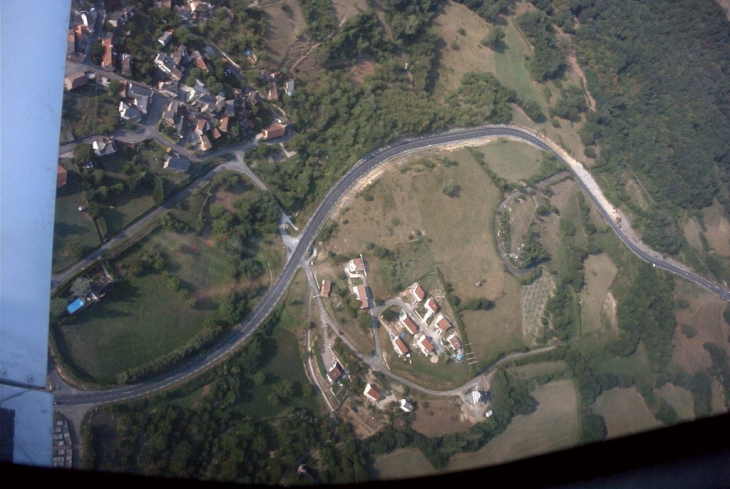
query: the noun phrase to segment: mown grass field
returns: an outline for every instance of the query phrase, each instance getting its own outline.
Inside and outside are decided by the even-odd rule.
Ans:
[[[266,22],[266,28],[264,36],[266,43],[266,51],[271,61],[279,65],[287,59],[287,54],[292,45],[296,43],[298,37],[303,33],[307,26],[297,1],[288,0],[278,5],[274,5],[264,10],[264,15]],[[296,54],[304,54],[309,46],[304,43],[302,49],[297,50]],[[291,11],[291,14],[283,10],[281,5],[287,5]],[[289,62],[293,61],[292,57],[290,52]]]
[[[563,361],[552,361],[550,362],[539,362],[529,363],[524,365],[511,367],[509,369],[509,374],[519,378],[526,379],[542,375],[548,375],[564,371],[568,365]]]
[[[516,182],[529,177],[536,173],[540,167],[542,156],[542,151],[528,144],[510,140],[503,139],[499,139],[486,145],[475,148],[484,154],[485,161],[488,165],[498,176],[503,178],[509,182]]]
[[[522,35],[514,23],[512,16],[506,18],[507,25],[501,26],[506,35],[502,41],[502,47],[494,55],[496,75],[500,82],[504,85],[515,90],[520,97],[532,99],[538,102],[546,114],[547,105],[540,85],[533,81],[525,65],[525,56],[532,56],[532,48]]]
[[[264,373],[266,379],[263,385],[256,386],[251,378],[243,378],[241,400],[232,409],[239,415],[248,415],[261,418],[269,418],[274,417],[291,408],[306,408],[317,412],[321,406],[305,373],[303,346],[300,336],[307,323],[306,318],[308,292],[305,274],[299,270],[283,300],[283,310],[277,309],[273,314],[278,314],[278,319],[272,319],[276,322],[268,326],[269,335],[263,341],[263,359],[260,371]],[[276,384],[283,380],[292,381],[295,386],[293,395],[273,405],[268,399]],[[186,395],[174,399],[173,404],[191,407],[206,393],[209,387],[205,385]]]
[[[227,272],[226,259],[222,252],[206,243],[203,239],[190,235],[179,235],[162,230],[158,230],[123,255],[116,265],[121,271],[145,248],[159,249],[166,257],[168,273],[179,278],[182,284],[199,299],[200,305],[195,308],[188,307],[179,295],[168,289],[162,276],[150,271],[135,277],[124,277],[101,302],[92,305],[77,315],[73,323],[59,327],[61,336],[68,347],[68,360],[83,372],[104,383],[116,382],[116,375],[130,368],[141,365],[167,353],[182,345],[200,329],[203,321],[210,313],[211,301],[219,298],[232,283]]]
[[[405,448],[396,450],[391,453],[386,455],[378,456],[375,461],[374,466],[380,480],[384,480],[423,477],[438,473],[421,451],[416,448]]]
[[[704,224],[707,229],[705,235],[710,246],[715,252],[726,257],[730,257],[730,241],[728,237],[730,234],[730,223],[725,215],[722,205],[717,200],[713,200],[713,205],[702,210]]]
[[[81,178],[75,170],[69,170],[67,185],[57,190],[55,208],[53,256],[52,264],[53,272],[59,272],[77,261],[79,257],[73,253],[69,247],[72,243],[77,243],[82,249],[91,249],[99,245],[100,241],[91,217],[87,213],[78,211],[79,207],[86,204],[81,184]]]
[[[603,330],[602,317],[601,312],[611,285],[618,271],[615,265],[607,254],[601,253],[602,254],[589,256],[584,262],[585,274],[585,284],[580,295],[583,301],[583,305],[581,309],[581,325],[583,334],[599,331]]]
[[[574,383],[570,378],[551,382],[537,387],[531,393],[539,403],[535,411],[528,415],[516,416],[504,432],[497,436],[481,449],[472,453],[460,453],[453,456],[447,467],[447,471],[459,471],[497,464],[559,450],[578,444],[580,437],[579,403]]]
[[[684,421],[691,420],[695,418],[693,397],[691,392],[683,388],[670,383],[668,383],[655,391],[674,408],[677,414],[678,421]]]
[[[661,422],[656,420],[646,405],[643,398],[635,388],[615,388],[601,394],[593,406],[594,412],[603,416],[607,430],[607,436],[610,438],[652,429],[662,426]]]
[[[712,294],[684,281],[678,280],[675,289],[675,297],[688,301],[689,307],[685,309],[680,309],[675,312],[678,325],[674,332],[673,345],[674,343],[673,361],[681,368],[691,374],[711,366],[711,360],[709,354],[703,347],[704,343],[708,342],[723,346],[727,352],[730,348],[727,339],[730,334],[730,326],[723,320],[722,313],[726,302]],[[681,326],[687,324],[697,329],[697,333],[694,337],[689,338],[681,332]]]
[[[443,41],[439,46],[435,67],[435,93],[437,97],[441,97],[460,88],[463,75],[469,72],[495,72],[495,53],[490,49],[481,45],[481,41],[488,32],[490,27],[487,22],[462,4],[450,0],[443,3],[433,21],[433,25]],[[459,33],[459,29],[463,29],[464,34]]]

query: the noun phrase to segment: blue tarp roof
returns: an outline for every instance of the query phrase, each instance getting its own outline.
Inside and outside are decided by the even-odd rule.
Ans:
[[[69,314],[73,314],[79,310],[84,306],[84,303],[82,299],[78,298],[77,298],[67,306],[67,311]]]

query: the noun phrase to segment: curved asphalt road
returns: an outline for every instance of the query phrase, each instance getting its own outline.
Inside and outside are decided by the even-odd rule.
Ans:
[[[61,405],[89,405],[124,401],[143,397],[181,383],[215,365],[240,346],[258,329],[276,306],[288,288],[297,270],[321,228],[340,199],[354,186],[375,169],[396,157],[433,147],[489,137],[509,137],[519,139],[556,155],[561,161],[566,161],[546,143],[532,132],[512,126],[488,126],[479,128],[446,132],[398,142],[366,156],[357,162],[327,194],[314,213],[299,237],[297,245],[279,276],[252,314],[229,335],[224,341],[196,360],[188,362],[161,378],[103,391],[79,391],[72,394],[58,394],[55,400]],[[620,227],[578,178],[578,182],[582,185],[596,206],[619,237],[637,256],[658,267],[679,275],[715,293],[725,299],[730,301],[730,293],[717,285],[671,264],[650,256],[628,239]]]

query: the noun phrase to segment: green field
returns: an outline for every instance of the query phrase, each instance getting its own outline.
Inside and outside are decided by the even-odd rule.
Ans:
[[[660,427],[662,423],[656,419],[646,405],[643,398],[634,387],[629,388],[615,388],[601,394],[594,405],[594,412],[603,416],[609,437],[616,437]]]
[[[405,448],[403,449],[398,449],[386,455],[378,456],[375,461],[374,467],[378,474],[378,479],[382,480],[408,478],[423,477],[430,475],[436,474],[436,471],[428,460],[418,448]]]
[[[516,182],[529,177],[536,173],[540,168],[542,157],[542,151],[528,144],[504,139],[500,139],[487,145],[475,148],[484,154],[486,162],[495,173],[509,182]]]
[[[91,217],[85,212],[80,212],[78,207],[86,205],[81,184],[81,178],[75,170],[69,170],[68,175],[68,181],[67,185],[57,190],[55,209],[53,257],[53,272],[59,272],[77,261],[79,256],[99,245],[100,241]],[[72,250],[76,246],[82,254],[78,255]]]
[[[179,278],[184,288],[189,289],[199,302],[194,309],[187,306],[180,295],[169,290],[162,275],[147,271],[135,277],[128,276],[115,285],[114,289],[98,304],[93,304],[72,319],[71,323],[60,327],[59,331],[67,358],[76,368],[103,383],[116,382],[116,374],[150,361],[169,352],[182,345],[198,331],[213,306],[212,301],[218,300],[232,283],[227,270],[226,258],[221,251],[208,245],[199,237],[172,233],[159,229],[122,256],[115,265],[121,272],[144,249],[159,249],[167,259],[167,272]]]
[[[505,431],[493,439],[484,447],[474,453],[461,453],[452,457],[447,467],[448,471],[466,470],[505,462],[558,450],[572,446],[578,443],[580,439],[579,405],[577,392],[573,380],[564,379],[537,386],[531,394],[539,403],[535,411],[528,415],[520,415],[515,417]]]
[[[547,113],[547,105],[544,100],[541,86],[534,82],[524,63],[526,56],[532,56],[531,46],[527,43],[514,23],[512,16],[506,18],[507,25],[503,27],[505,37],[502,42],[506,47],[496,52],[495,57],[496,76],[502,84],[515,90],[520,97],[537,101],[541,105],[543,112]]]

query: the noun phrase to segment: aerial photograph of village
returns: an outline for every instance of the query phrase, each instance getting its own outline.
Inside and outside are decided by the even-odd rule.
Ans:
[[[83,470],[264,485],[318,485],[415,478],[487,467],[726,413],[730,404],[730,0],[70,0],[58,157],[50,303],[48,387],[55,397],[52,466]]]

